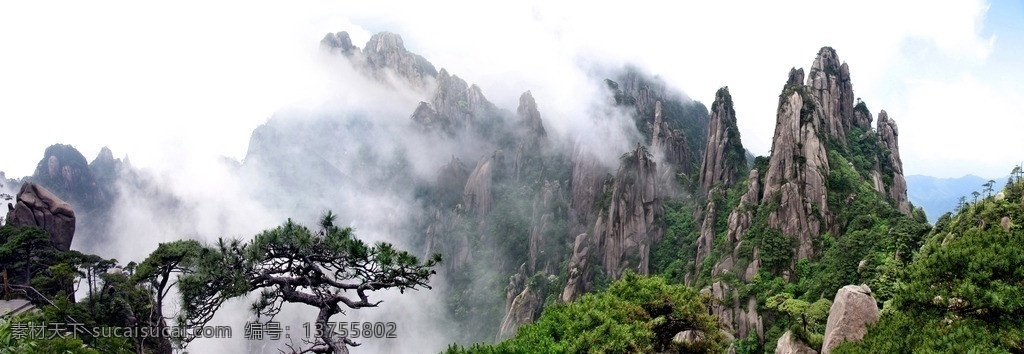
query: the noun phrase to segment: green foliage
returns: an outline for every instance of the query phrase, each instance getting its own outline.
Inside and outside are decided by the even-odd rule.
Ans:
[[[692,289],[679,285],[670,285],[661,277],[643,277],[628,272],[621,280],[611,283],[607,290],[584,295],[575,301],[546,308],[541,316],[535,323],[521,327],[515,337],[494,345],[478,344],[467,347],[452,345],[444,352],[448,354],[479,353],[623,353],[670,352],[718,353],[725,349],[724,339],[717,327],[717,319],[707,314],[708,298]],[[683,330],[698,330],[706,333],[705,339],[689,345],[672,344],[671,337]]]
[[[813,348],[820,348],[822,344],[825,324],[832,302],[827,299],[822,298],[812,303],[804,300],[793,298],[793,294],[785,293],[780,293],[769,298],[765,303],[767,309],[775,311],[783,317],[779,320],[789,323],[788,329],[794,333],[797,337]]]
[[[74,251],[61,251],[54,247],[48,234],[40,228],[3,226],[0,230],[0,265],[7,269],[10,283],[23,286],[27,285],[39,291],[45,300],[29,290],[29,298],[40,311],[17,317],[14,323],[67,323],[73,321],[82,324],[82,328],[156,326],[158,317],[153,315],[153,297],[122,273],[108,274],[106,270],[117,265],[116,260],[108,260]],[[53,352],[92,353],[96,350],[106,353],[134,352],[139,348],[155,348],[161,343],[155,338],[133,341],[123,338],[112,338],[98,337],[90,333],[80,333],[78,339],[45,339],[29,338],[12,347],[17,348],[26,343],[38,352]],[[88,287],[88,296],[73,303],[73,293],[83,280]]]
[[[693,217],[693,209],[692,205],[680,202],[670,202],[665,204],[665,211],[664,218],[666,226],[665,237],[662,242],[655,244],[652,248],[650,263],[651,274],[660,274],[673,283],[682,283],[686,274],[693,271],[693,267],[689,261],[695,259],[697,250],[694,246],[699,235],[699,226]]]
[[[79,339],[71,337],[37,338],[32,337],[23,332],[19,334],[12,328],[15,324],[26,325],[26,322],[21,322],[22,318],[17,318],[13,321],[5,319],[0,319],[0,354],[22,354],[45,353],[78,354],[99,354],[99,351],[86,345]]]
[[[179,325],[190,328],[205,325],[226,300],[260,290],[259,296],[252,306],[254,314],[272,319],[280,312],[283,303],[300,303],[317,308],[320,312],[316,318],[317,326],[326,326],[332,316],[342,312],[341,306],[352,309],[375,307],[380,303],[370,301],[368,292],[390,289],[403,291],[426,288],[430,277],[437,272],[433,269],[442,261],[439,253],[424,261],[385,242],[380,242],[370,245],[356,238],[351,228],[342,228],[333,224],[337,216],[328,211],[321,219],[319,230],[315,232],[289,220],[279,227],[261,232],[248,242],[221,239],[216,249],[204,249],[197,252],[196,270],[179,278],[179,287],[182,298],[183,310],[178,321]],[[349,340],[344,340],[344,345],[328,331],[311,343],[310,351],[339,350],[341,346],[354,344]],[[182,338],[186,343],[190,338]]]
[[[879,323],[871,328],[862,343],[853,343],[837,348],[837,353],[909,352],[1024,352],[1024,281],[1024,235],[1020,226],[1024,211],[1018,199],[996,200],[990,197],[964,207],[957,215],[941,218],[942,223],[929,233],[927,240],[902,277],[895,281],[892,290],[895,295]],[[1004,190],[1005,194],[1015,193],[1020,183],[1013,183]],[[1008,231],[1000,223],[1004,217],[1010,221]]]
[[[760,236],[761,255],[762,263],[770,269],[782,269],[788,267],[790,261],[793,258],[796,245],[796,240],[791,236],[782,234],[780,231],[770,228],[765,228],[762,232]]]

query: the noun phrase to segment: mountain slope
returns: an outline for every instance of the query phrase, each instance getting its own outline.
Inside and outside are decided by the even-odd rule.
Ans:
[[[989,179],[972,175],[967,175],[957,178],[942,178],[920,175],[910,175],[906,177],[907,183],[908,197],[912,203],[923,208],[930,222],[934,224],[940,216],[948,212],[954,212],[959,202],[960,197],[971,198],[971,193],[975,191],[981,191],[983,186]],[[1002,185],[1007,181],[1008,176],[994,179],[997,187]]]

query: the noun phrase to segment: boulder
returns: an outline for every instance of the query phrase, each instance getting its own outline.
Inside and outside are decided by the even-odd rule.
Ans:
[[[865,285],[847,285],[839,290],[830,309],[823,340],[822,353],[828,354],[840,343],[846,341],[860,341],[866,333],[868,325],[877,321],[880,317],[876,301],[871,294],[870,288]]]
[[[8,225],[17,226],[37,226],[48,232],[58,250],[69,251],[75,233],[76,221],[75,213],[71,206],[45,188],[35,183],[29,182],[23,184],[17,196],[17,201],[15,205],[8,204],[9,210],[6,219]]]
[[[777,343],[775,353],[778,354],[817,354],[817,352],[806,344],[799,340],[791,331],[786,331],[779,339]]]
[[[690,344],[702,341],[705,337],[705,333],[701,331],[697,330],[688,330],[679,332],[673,336],[672,341],[679,344]]]

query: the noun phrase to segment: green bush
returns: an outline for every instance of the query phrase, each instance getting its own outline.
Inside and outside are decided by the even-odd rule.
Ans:
[[[629,353],[672,352],[721,353],[725,347],[724,338],[717,326],[717,319],[707,313],[708,298],[694,290],[680,285],[669,285],[663,277],[643,277],[628,272],[621,280],[611,283],[607,290],[584,295],[575,301],[548,307],[535,323],[521,327],[515,337],[495,345],[477,344],[467,347],[452,345],[446,350],[445,354],[494,353]],[[705,333],[705,340],[687,345],[674,344],[671,340],[675,334],[685,330],[698,330]]]

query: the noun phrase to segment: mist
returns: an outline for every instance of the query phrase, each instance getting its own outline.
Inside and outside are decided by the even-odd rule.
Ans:
[[[247,239],[290,218],[309,226],[328,208],[339,215],[339,223],[354,227],[357,237],[370,242],[386,241],[419,255],[423,252],[421,223],[428,210],[416,194],[416,185],[435,182],[439,169],[455,157],[470,167],[494,153],[487,142],[464,139],[446,139],[424,132],[411,123],[410,116],[420,101],[429,101],[434,87],[413,88],[396,79],[382,81],[367,77],[345,58],[320,51],[317,42],[326,33],[347,30],[360,48],[375,31],[388,30],[403,36],[407,49],[479,87],[511,125],[520,94],[528,90],[533,94],[556,153],[569,154],[574,145],[584,147],[612,174],[621,156],[641,140],[629,112],[614,107],[602,81],[607,70],[632,62],[698,100],[708,104],[718,86],[730,85],[744,142],[755,155],[769,152],[776,98],[787,67],[808,65],[807,56],[823,44],[834,44],[847,61],[863,63],[853,70],[858,92],[888,92],[874,88],[886,75],[885,60],[900,53],[902,37],[945,38],[936,23],[954,22],[959,29],[950,41],[936,41],[943,50],[985,53],[985,36],[971,27],[977,12],[973,3],[936,18],[896,28],[897,36],[852,31],[796,39],[797,24],[758,31],[744,30],[740,23],[780,22],[770,9],[757,8],[726,17],[722,5],[676,8],[646,2],[629,8],[595,6],[594,15],[581,16],[578,9],[526,2],[522,4],[404,4],[311,5],[297,8],[259,7],[226,28],[220,22],[236,10],[228,5],[201,16],[182,8],[154,24],[144,23],[162,9],[137,10],[137,17],[117,24],[139,30],[122,32],[120,26],[86,27],[85,40],[72,42],[70,50],[90,54],[75,64],[54,48],[34,52],[53,68],[29,70],[27,77],[42,83],[25,88],[34,98],[28,101],[43,113],[3,108],[20,106],[0,100],[0,115],[13,116],[119,116],[121,120],[91,122],[90,118],[53,127],[49,140],[24,144],[28,161],[55,139],[78,146],[87,157],[107,144],[119,155],[131,155],[140,176],[135,180],[122,179],[102,245],[76,237],[75,248],[125,263],[142,261],[160,243],[189,237],[209,244],[221,237]],[[351,352],[402,352],[414,343],[418,352],[437,352],[452,342],[444,301],[447,275],[442,272],[430,282],[434,289],[406,293],[378,292],[381,307],[348,312],[334,321],[397,321],[398,339],[367,339]],[[233,326],[234,339],[198,339],[189,346],[195,352],[252,353],[257,344],[244,340],[241,329],[252,318],[246,298],[227,303],[210,324]],[[66,102],[75,109],[52,107],[43,88],[48,82],[62,98],[97,89],[109,98]],[[302,306],[287,306],[278,319],[295,330],[315,316]],[[902,116],[886,97],[864,97],[872,107],[886,108],[903,123],[933,122],[932,116]],[[0,167],[24,175],[35,166],[8,153],[0,161]],[[162,82],[174,88],[142,97],[127,91],[152,85],[144,81]],[[128,43],[139,43],[130,56],[105,65],[109,53],[122,53]],[[71,26],[78,26],[71,7],[53,15]],[[176,31],[182,19],[198,20],[198,29]],[[906,133],[900,144],[915,152],[913,133]],[[123,39],[111,45],[93,45],[96,37]],[[885,18],[891,19],[916,12],[912,5]],[[959,10],[973,21],[945,21]],[[276,352],[285,342],[266,342],[265,352]],[[803,20],[820,15],[816,10],[800,10]],[[69,85],[60,85],[60,75],[78,78]],[[190,49],[190,54],[165,50],[164,46]],[[22,97],[5,88],[0,97]],[[857,9],[863,19],[875,8]],[[877,42],[864,44],[854,40],[865,36]],[[905,108],[906,114],[933,111]],[[785,54],[761,57],[759,52]]]
[[[236,127],[252,133],[243,159],[228,158],[182,140],[165,145],[160,159],[122,173],[103,236],[77,235],[74,248],[116,259],[122,264],[141,261],[161,243],[189,237],[211,245],[221,238],[247,239],[290,218],[305,225],[314,225],[320,214],[329,209],[339,215],[339,224],[352,227],[359,238],[368,242],[384,241],[423,256],[422,224],[429,208],[416,195],[416,186],[434,183],[442,166],[456,157],[471,167],[494,153],[493,144],[465,134],[452,138],[424,131],[409,119],[419,101],[430,101],[434,82],[421,89],[391,75],[381,80],[370,77],[344,56],[320,50],[307,70],[318,72],[318,91],[306,99],[279,108],[264,122],[254,127]],[[583,147],[612,173],[622,155],[642,139],[628,111],[613,106],[614,100],[600,77],[570,57],[565,57],[558,77],[551,80],[564,86],[532,87],[555,153],[568,155],[573,147]],[[334,316],[333,321],[397,322],[397,339],[365,339],[353,352],[405,352],[411,344],[424,353],[440,351],[454,341],[444,300],[448,276],[442,271],[430,281],[433,288],[399,294],[395,291],[375,292],[372,299],[384,301],[380,307],[346,311],[346,316]],[[249,309],[252,298],[230,300],[208,325],[227,325],[235,331],[232,339],[197,339],[187,347],[194,352],[277,352],[289,341],[247,341],[242,334],[245,323],[256,319]],[[290,328],[292,344],[301,347],[302,324],[315,318],[315,309],[287,304],[275,320]],[[519,93],[497,85],[493,91],[482,86],[483,94],[495,102],[518,102]],[[516,105],[498,105],[502,124],[514,125]],[[173,294],[166,310],[169,317],[176,313],[178,304]],[[305,39],[311,48],[316,48],[316,38]],[[479,323],[483,326],[497,327],[498,323]]]

